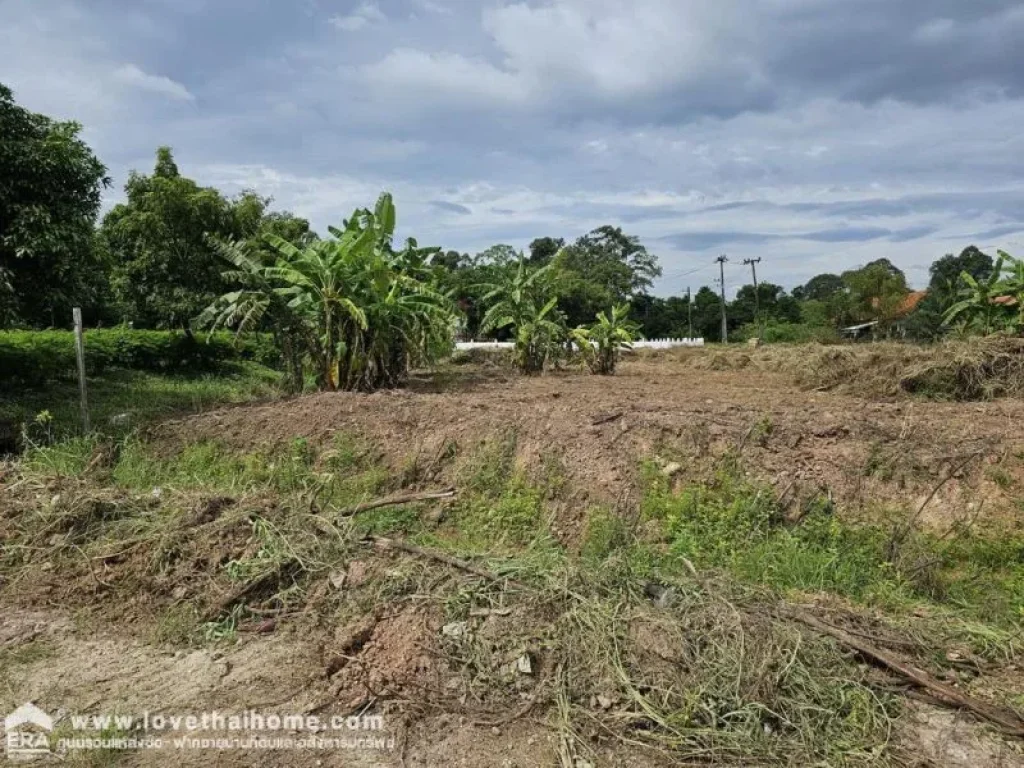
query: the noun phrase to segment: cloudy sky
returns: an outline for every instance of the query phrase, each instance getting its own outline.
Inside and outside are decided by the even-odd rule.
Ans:
[[[614,223],[641,237],[666,269],[657,291],[665,296],[712,281],[716,254],[729,254],[726,282],[733,289],[747,276],[741,260],[761,256],[759,276],[792,287],[812,276],[888,256],[920,286],[933,259],[971,243],[1024,253],[1024,3],[1006,0],[158,0],[0,0],[0,76],[21,103],[37,111],[77,120],[115,180],[107,204],[117,201],[128,169],[150,170],[156,145],[170,144],[184,173],[229,192],[252,187],[323,228],[388,189],[396,195],[401,235],[416,235],[421,243],[474,252],[501,241],[522,247],[539,235],[574,237],[600,224]]]

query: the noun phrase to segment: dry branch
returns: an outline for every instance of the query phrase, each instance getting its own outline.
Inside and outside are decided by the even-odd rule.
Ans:
[[[1024,722],[1015,714],[974,698],[939,680],[930,674],[863,640],[842,629],[826,623],[809,614],[796,611],[786,611],[786,615],[838,641],[849,648],[883,666],[924,689],[931,695],[947,704],[968,710],[982,718],[997,725],[1010,735],[1024,738]]]
[[[928,504],[933,500],[941,489],[952,479],[976,459],[984,455],[984,450],[979,450],[969,454],[959,462],[934,486],[929,494],[919,506],[915,513],[902,524],[897,527],[889,544],[889,560],[895,560],[899,549],[916,525]]]
[[[379,549],[402,551],[420,557],[442,563],[492,582],[505,582],[518,587],[525,588],[524,584],[513,579],[504,577],[465,561],[437,551],[425,549],[405,541],[383,537],[368,537]]]
[[[338,517],[349,517],[378,508],[390,506],[395,506],[424,501],[450,498],[455,496],[457,490],[453,488],[446,490],[397,495],[360,503],[339,512]]]
[[[223,613],[239,602],[266,586],[276,583],[284,572],[296,565],[297,561],[290,559],[282,562],[272,570],[244,584],[220,600],[203,614],[201,618],[201,623],[215,621]]]

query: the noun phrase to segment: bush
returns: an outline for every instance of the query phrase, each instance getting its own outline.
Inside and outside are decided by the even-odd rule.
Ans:
[[[760,336],[761,340],[766,343],[799,343],[816,342],[824,344],[837,343],[841,340],[837,330],[830,326],[824,326],[805,323],[797,323],[779,322],[772,320],[765,324],[763,331],[755,324],[748,324],[741,327],[735,335],[736,341],[743,341]]]
[[[215,370],[223,364],[243,360],[250,360],[272,367],[277,364],[279,356],[271,338],[263,333],[239,338],[227,333],[194,336],[172,331],[150,331],[116,328],[85,331],[86,375],[95,375],[111,368],[117,368],[164,372],[198,372]],[[68,331],[0,331],[0,386],[11,383],[38,384],[46,381],[69,380],[76,376],[76,359],[73,333]]]

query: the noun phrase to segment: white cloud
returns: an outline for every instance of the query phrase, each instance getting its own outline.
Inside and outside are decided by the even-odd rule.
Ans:
[[[605,94],[635,94],[637,90],[652,91],[671,84],[697,81],[711,72],[742,72],[747,66],[740,46],[725,43],[746,34],[748,23],[739,12],[738,6],[705,0],[682,3],[672,0],[638,0],[628,3],[609,0],[555,0],[548,5],[533,6],[522,3],[491,9],[484,13],[483,25],[505,56],[506,68],[537,84],[554,79],[583,83]]]
[[[492,105],[504,103],[510,105],[520,103],[528,97],[528,90],[520,79],[495,67],[482,59],[475,59],[452,53],[430,53],[413,49],[396,49],[376,63],[365,66],[359,72],[369,85],[380,86],[380,98],[396,98],[402,102],[409,93],[419,97],[418,106],[428,102],[436,110],[439,99],[449,100],[454,96],[458,101],[479,104],[481,99]]]
[[[374,0],[364,0],[349,15],[335,15],[328,20],[332,25],[341,30],[350,32],[357,31],[373,23],[383,23],[387,21],[386,16]]]
[[[149,92],[162,95],[177,100],[192,101],[195,97],[183,84],[165,76],[148,74],[134,64],[126,64],[117,68],[113,74],[114,81],[127,86]]]
[[[453,14],[453,10],[448,6],[433,0],[414,0],[415,6],[427,12],[445,16],[449,16]]]
[[[543,6],[518,3],[484,8],[481,24],[497,54],[496,58],[460,51],[430,51],[406,44],[363,68],[380,86],[404,89],[423,89],[403,104],[407,108],[433,108],[436,87],[452,98],[462,94],[465,107],[479,107],[481,97],[547,111],[570,113],[580,104],[606,105],[617,101],[643,98],[673,89],[696,92],[699,99],[732,90],[737,100],[768,85],[759,63],[744,51],[751,50],[757,26],[734,5],[708,0],[681,3],[674,0],[634,0],[628,4],[613,0],[552,0]]]

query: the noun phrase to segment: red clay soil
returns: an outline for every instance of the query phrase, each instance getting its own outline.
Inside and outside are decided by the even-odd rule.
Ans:
[[[945,484],[925,508],[922,522],[941,528],[954,518],[970,517],[982,504],[984,519],[1012,523],[1022,516],[1013,492],[1024,482],[1024,439],[1018,426],[1022,402],[949,403],[909,400],[878,402],[826,392],[803,392],[781,374],[752,370],[700,370],[675,359],[627,360],[613,378],[572,372],[525,377],[469,366],[413,381],[408,389],[373,393],[320,393],[262,405],[230,407],[162,425],[158,436],[172,445],[209,438],[243,450],[272,446],[300,437],[322,444],[338,433],[361,434],[382,451],[397,471],[413,457],[429,462],[451,441],[463,455],[484,440],[512,429],[518,434],[517,458],[527,471],[555,458],[561,463],[573,494],[562,523],[568,535],[589,504],[635,504],[639,463],[643,458],[680,463],[678,481],[705,476],[716,458],[729,451],[742,453],[744,467],[793,503],[817,494],[831,495],[844,514],[880,516],[918,507],[942,479],[974,451],[980,456]]]

